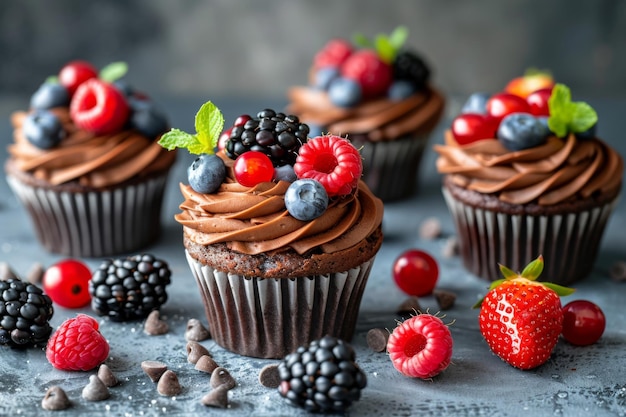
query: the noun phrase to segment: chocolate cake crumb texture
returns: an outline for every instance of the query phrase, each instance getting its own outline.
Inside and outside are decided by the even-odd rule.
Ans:
[[[277,388],[281,382],[278,370],[278,364],[268,364],[263,367],[259,373],[259,383],[263,386],[269,388]]]

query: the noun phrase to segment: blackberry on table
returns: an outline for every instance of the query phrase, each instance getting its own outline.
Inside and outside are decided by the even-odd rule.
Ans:
[[[346,341],[330,336],[326,336],[321,339],[314,341],[307,347],[300,347],[294,352],[286,356],[278,366],[280,381],[279,392],[291,405],[304,408],[310,412],[345,411],[355,401],[359,400],[361,390],[365,387],[367,382],[365,373],[361,370],[355,362],[355,354],[353,349]]]
[[[0,344],[5,345],[18,346],[37,345],[46,343],[52,331],[49,321],[54,312],[52,302],[48,295],[44,294],[42,289],[33,284],[13,278],[5,281],[0,281]]]
[[[232,159],[236,159],[241,154],[248,151],[259,151],[267,155],[275,167],[294,164],[301,145],[306,142],[309,131],[308,125],[300,122],[297,116],[289,115],[269,109],[259,111],[256,118],[247,118],[243,124],[234,126],[231,131],[229,139],[226,144],[225,151],[227,156]]]
[[[153,310],[158,310],[167,300],[166,286],[171,283],[171,272],[167,263],[149,254],[139,254],[130,257],[104,261],[94,273],[89,284],[89,291],[92,296],[92,308],[98,315],[108,316],[114,321],[125,321],[144,318]]]
[[[414,53],[409,51],[400,51],[397,55],[393,63],[393,74],[395,80],[406,80],[412,82],[417,89],[423,89],[425,86],[430,76],[430,69],[421,57]]]

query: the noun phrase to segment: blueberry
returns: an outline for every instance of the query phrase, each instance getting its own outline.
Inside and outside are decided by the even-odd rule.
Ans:
[[[550,131],[542,121],[530,114],[526,113],[513,113],[506,116],[500,123],[497,133],[497,137],[506,148],[512,151],[517,151],[538,146],[545,143],[550,133]]]
[[[60,84],[55,82],[44,82],[31,97],[30,104],[31,108],[36,109],[49,109],[55,107],[60,107],[69,106],[70,98],[67,88]]]
[[[392,83],[388,90],[387,95],[390,100],[395,101],[400,101],[405,99],[409,97],[415,93],[417,89],[414,83],[410,81],[406,80],[397,80]]]
[[[329,86],[328,93],[330,101],[337,106],[342,107],[351,107],[355,105],[360,101],[362,94],[361,88],[357,81],[346,78],[340,77],[333,80]]]
[[[318,89],[326,91],[329,87],[332,81],[339,76],[339,69],[335,67],[323,67],[316,71],[313,78],[313,86]]]
[[[596,123],[583,132],[577,133],[575,133],[576,138],[580,140],[593,139],[596,135],[597,123]]]
[[[280,180],[292,183],[297,180],[297,177],[294,170],[293,165],[286,164],[281,166],[275,167],[274,172],[274,180]]]
[[[486,104],[490,97],[488,93],[478,92],[470,95],[464,104],[461,111],[462,114],[468,113],[485,114],[487,113]]]
[[[202,154],[188,167],[188,180],[190,185],[196,192],[206,194],[214,193],[219,188],[226,176],[226,168],[223,160],[216,155]]]
[[[126,97],[128,98],[132,97],[135,93],[135,89],[124,79],[118,79],[113,82],[114,86]]]
[[[131,114],[129,120],[130,127],[136,129],[142,134],[150,138],[154,138],[163,133],[168,129],[169,124],[167,119],[163,112],[156,106],[154,102],[147,100],[130,97],[127,99],[131,109]]]
[[[39,148],[44,149],[49,149],[58,145],[65,136],[65,132],[61,123],[57,116],[53,113],[47,110],[36,110],[26,116],[24,120],[22,128],[25,136],[30,143]]]
[[[326,191],[321,183],[312,179],[301,179],[292,183],[287,190],[285,194],[285,205],[290,214],[295,218],[302,221],[307,221],[315,219],[324,213],[328,205],[328,196]]]

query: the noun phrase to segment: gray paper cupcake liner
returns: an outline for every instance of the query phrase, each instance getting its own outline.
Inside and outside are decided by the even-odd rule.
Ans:
[[[246,277],[217,270],[196,260],[185,250],[188,263],[198,284],[213,339],[221,346],[235,353],[247,356],[263,358],[282,358],[298,348],[328,334],[350,342],[354,333],[361,300],[374,258],[349,271],[317,276],[279,279],[274,278]]]
[[[15,194],[29,213],[38,239],[47,251],[75,257],[102,257],[134,251],[154,241],[160,233],[160,215],[167,173],[141,182],[100,191],[79,192],[57,191],[52,189],[28,185],[9,175],[7,181]]]
[[[589,275],[593,267],[607,221],[615,205],[615,201],[586,210],[565,214],[539,215],[513,215],[480,208],[468,205],[456,199],[444,187],[443,194],[454,220],[458,234],[461,254],[465,267],[479,277],[492,281],[502,278],[498,264],[504,265],[515,271],[521,271],[524,266],[542,254],[544,259],[544,271],[539,280],[566,285],[579,281]]]

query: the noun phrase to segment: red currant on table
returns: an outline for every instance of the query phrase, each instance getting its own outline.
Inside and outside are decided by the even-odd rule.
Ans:
[[[507,93],[500,93],[491,97],[486,103],[487,114],[499,121],[503,119],[506,116],[512,113],[530,113],[530,107],[528,103],[525,99],[513,94]]]
[[[563,308],[563,325],[562,334],[563,338],[572,344],[580,346],[584,346],[593,344],[601,337],[605,329],[606,321],[603,311],[595,303],[585,300],[576,300],[566,304]]]
[[[451,128],[455,140],[461,145],[465,145],[483,139],[495,139],[498,125],[497,120],[485,115],[474,113],[466,113],[460,115],[454,119]]]
[[[235,178],[240,184],[248,187],[252,187],[262,182],[267,182],[272,180],[274,173],[274,168],[272,162],[267,155],[258,151],[249,151],[242,154],[236,159],[233,167]]]
[[[83,307],[90,303],[91,299],[88,288],[88,284],[92,274],[89,268],[83,263],[77,260],[69,259],[59,262],[47,268],[42,278],[43,290],[56,304],[66,308],[78,308]]]
[[[407,294],[413,296],[423,296],[431,294],[438,280],[439,270],[436,260],[430,255],[423,251],[415,249],[410,249],[401,254],[394,263],[393,268],[393,278],[400,289]]]
[[[66,87],[71,97],[81,83],[89,79],[98,77],[98,72],[96,68],[88,62],[79,60],[75,61],[71,61],[62,68],[59,73],[59,83]]]
[[[536,116],[550,116],[548,101],[552,93],[552,88],[544,88],[531,93],[526,99],[528,104],[530,108],[530,113]]]

